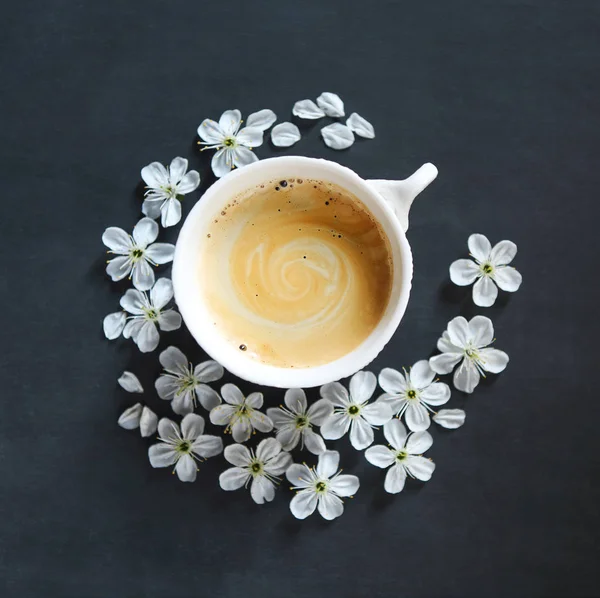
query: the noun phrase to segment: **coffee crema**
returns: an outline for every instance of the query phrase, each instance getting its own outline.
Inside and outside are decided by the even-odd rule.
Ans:
[[[213,220],[202,241],[199,274],[206,303],[212,315],[212,324],[239,350],[260,362],[274,366],[303,368],[326,364],[349,353],[364,341],[378,324],[387,307],[392,287],[392,257],[388,239],[366,207],[353,195],[339,186],[324,181],[291,178],[284,180],[267,182],[252,188],[232,199]]]

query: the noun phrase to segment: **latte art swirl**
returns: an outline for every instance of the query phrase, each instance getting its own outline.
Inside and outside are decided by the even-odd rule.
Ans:
[[[208,304],[214,316],[214,325],[219,327],[236,347],[244,345],[249,356],[266,363],[283,366],[307,367],[331,361],[351,351],[367,337],[380,320],[389,299],[392,275],[391,254],[387,238],[359,200],[341,188],[323,182],[290,180],[287,186],[268,183],[232,200],[214,222],[203,246],[201,274]]]

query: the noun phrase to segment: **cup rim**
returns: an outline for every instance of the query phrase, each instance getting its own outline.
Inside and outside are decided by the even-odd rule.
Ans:
[[[410,294],[413,271],[412,253],[404,232],[390,204],[372,187],[354,171],[333,161],[302,156],[282,156],[262,160],[233,171],[214,183],[193,206],[184,222],[177,239],[172,270],[172,279],[175,299],[182,317],[190,333],[203,350],[227,370],[242,379],[257,385],[282,388],[307,388],[319,386],[350,376],[365,367],[376,358],[394,334],[405,312]],[[345,355],[331,362],[307,368],[279,367],[259,362],[237,352],[228,344],[211,342],[205,322],[199,316],[197,293],[191,293],[193,285],[189,276],[190,251],[198,245],[198,229],[206,223],[209,204],[223,205],[234,195],[221,192],[260,171],[265,171],[265,180],[283,175],[277,173],[269,175],[267,171],[275,166],[292,170],[300,165],[305,168],[315,167],[320,173],[313,178],[328,180],[324,170],[335,173],[340,178],[347,180],[351,185],[360,189],[360,193],[353,192],[361,201],[368,197],[367,207],[375,203],[385,216],[386,222],[376,218],[384,228],[390,244],[397,243],[400,260],[400,271],[395,262],[392,289],[399,283],[398,297],[393,305],[391,299],[378,325],[360,345]],[[392,239],[388,231],[391,227],[394,237]]]

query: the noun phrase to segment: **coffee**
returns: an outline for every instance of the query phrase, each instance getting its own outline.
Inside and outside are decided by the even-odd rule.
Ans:
[[[328,182],[293,178],[266,182],[235,197],[214,218],[203,239],[199,271],[205,300],[212,315],[211,323],[240,351],[260,362],[281,367],[310,367],[328,363],[349,353],[364,341],[378,324],[387,307],[392,285],[392,258],[388,238],[363,203],[345,189]]]

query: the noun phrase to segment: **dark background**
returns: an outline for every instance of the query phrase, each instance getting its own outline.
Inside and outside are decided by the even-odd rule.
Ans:
[[[2,327],[0,446],[0,596],[5,597],[107,597],[468,596],[599,596],[598,558],[599,500],[598,286],[600,4],[596,1],[255,1],[38,1],[4,4],[0,75],[2,210],[0,216]],[[334,159],[370,178],[404,178],[427,160],[439,166],[439,178],[414,204],[409,235],[416,265],[410,306],[396,336],[370,369],[407,366],[430,355],[449,318],[482,313],[494,320],[498,346],[511,356],[509,367],[466,397],[455,391],[449,406],[467,409],[467,425],[454,432],[433,428],[436,472],[428,484],[413,482],[396,498],[383,493],[383,472],[368,465],[345,439],[337,442],[346,471],[360,475],[362,487],[341,518],[329,524],[316,516],[298,523],[287,510],[291,494],[285,482],[272,505],[256,506],[247,492],[223,493],[218,487],[217,474],[227,466],[221,456],[203,464],[196,484],[182,484],[167,470],[152,470],[147,459],[148,441],[115,425],[120,412],[139,398],[121,391],[115,381],[124,368],[138,373],[147,391],[142,399],[162,416],[171,415],[169,404],[157,400],[152,384],[159,371],[157,353],[142,356],[129,340],[105,341],[100,324],[104,315],[116,310],[124,287],[107,279],[101,233],[110,224],[130,230],[141,213],[140,167],[184,155],[202,174],[202,191],[213,182],[206,155],[197,153],[195,130],[204,117],[217,118],[227,107],[249,112],[268,107],[288,121],[294,101],[332,90],[375,125],[377,137],[338,153],[325,147],[318,135],[322,122],[302,124],[303,140],[286,152]],[[513,296],[502,293],[493,309],[475,309],[468,290],[449,285],[449,263],[466,254],[466,239],[471,232],[483,232],[494,243],[507,237],[519,245],[515,265],[524,275],[523,287]],[[163,335],[161,348],[175,342],[195,363],[204,357],[185,331]],[[281,153],[267,143],[256,151],[263,158]],[[265,390],[267,403],[279,404],[282,392]],[[184,200],[185,214],[199,194]],[[160,236],[174,241],[175,230]]]

